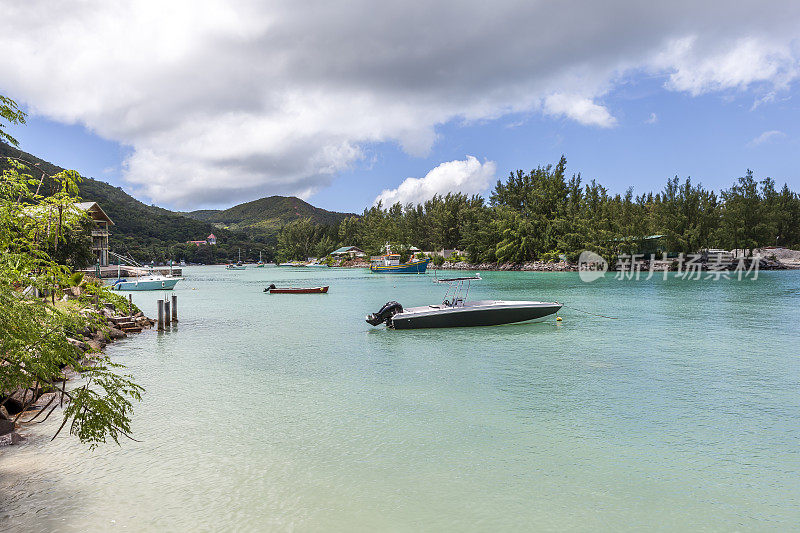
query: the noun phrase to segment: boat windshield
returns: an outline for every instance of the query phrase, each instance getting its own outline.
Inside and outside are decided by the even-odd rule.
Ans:
[[[447,283],[448,287],[443,300],[442,305],[449,307],[463,306],[468,294],[471,285],[471,281],[482,279],[477,272],[475,276],[471,276],[450,278],[434,279],[434,283]]]

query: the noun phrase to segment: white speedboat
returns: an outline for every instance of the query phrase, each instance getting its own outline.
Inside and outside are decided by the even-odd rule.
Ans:
[[[152,274],[129,280],[122,278],[117,280],[109,287],[113,290],[124,291],[166,290],[172,290],[178,282],[182,280],[182,277],[165,276],[160,274]]]
[[[488,326],[521,322],[538,319],[554,314],[563,306],[556,302],[487,300],[465,301],[471,281],[481,279],[479,275],[472,277],[464,277],[441,279],[435,282],[451,284],[441,304],[407,308],[394,301],[386,303],[379,312],[367,316],[366,321],[374,326],[384,323],[390,328],[399,329],[453,327]]]

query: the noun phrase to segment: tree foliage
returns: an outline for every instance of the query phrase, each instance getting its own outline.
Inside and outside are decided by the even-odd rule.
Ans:
[[[56,304],[56,297],[73,284],[82,284],[83,280],[72,274],[69,263],[85,253],[86,242],[77,237],[86,222],[86,213],[74,207],[80,175],[73,171],[63,171],[47,178],[55,185],[50,195],[41,194],[43,176],[34,176],[26,165],[11,158],[0,176],[0,395],[7,396],[15,391],[42,390],[61,390],[67,401],[60,432],[67,424],[71,434],[93,446],[110,439],[118,443],[119,436],[130,433],[131,400],[140,400],[141,389],[129,376],[118,374],[120,366],[101,355],[90,365],[83,362],[82,355],[70,342],[69,338],[78,336],[94,320],[79,307]],[[66,366],[82,373],[83,385],[67,391],[61,374]],[[101,287],[93,285],[92,290],[104,301],[115,297]],[[0,103],[3,119],[16,109],[4,98]],[[39,413],[48,412],[38,420],[45,420],[59,406],[58,402]]]
[[[574,260],[582,250],[589,249],[607,256],[641,251],[646,237],[661,235],[664,250],[675,253],[693,253],[705,248],[748,249],[770,245],[800,246],[800,198],[785,185],[779,192],[770,177],[758,182],[750,171],[719,195],[688,178],[682,181],[678,177],[668,178],[662,191],[635,196],[632,187],[623,194],[611,195],[605,187],[595,181],[583,184],[580,174],[566,175],[567,162],[563,156],[555,165],[540,166],[528,172],[518,170],[496,183],[487,203],[482,197],[453,193],[438,195],[420,204],[383,206],[379,203],[365,210],[361,216],[345,218],[332,235],[335,242],[323,241],[329,252],[339,245],[356,245],[371,254],[379,254],[387,240],[396,249],[414,245],[426,250],[459,249],[465,251],[470,261],[521,263],[534,260],[553,260],[562,256]],[[319,256],[322,246],[309,245],[308,238],[322,244],[321,232],[304,223],[302,236],[296,235],[304,250],[315,250]],[[287,231],[283,236],[283,250],[290,250],[294,237]]]

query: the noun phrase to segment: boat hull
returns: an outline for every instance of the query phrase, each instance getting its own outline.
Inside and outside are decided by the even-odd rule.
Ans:
[[[462,306],[453,307],[439,306],[430,306],[411,308],[392,316],[391,325],[396,329],[406,329],[489,326],[516,323],[539,319],[556,313],[562,307],[559,303],[535,302],[478,301],[466,303]]]
[[[138,291],[161,290],[173,290],[180,278],[174,279],[139,281],[141,282],[133,281],[118,282],[110,288],[117,291]]]
[[[399,265],[389,265],[385,266],[379,265],[371,265],[370,268],[371,272],[376,273],[381,273],[404,274],[408,273],[413,274],[420,274],[426,272],[427,266],[430,261],[429,259],[407,262]]]
[[[302,288],[275,288],[267,290],[269,293],[280,294],[323,294],[328,292],[329,286],[322,286],[324,287]]]

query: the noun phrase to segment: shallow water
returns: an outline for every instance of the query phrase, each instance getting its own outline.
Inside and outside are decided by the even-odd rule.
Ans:
[[[108,347],[111,356],[126,365],[147,391],[134,416],[134,435],[142,441],[103,446],[93,453],[66,434],[49,443],[59,421],[32,431],[27,445],[0,450],[0,529],[29,531],[182,530],[598,530],[641,529],[698,530],[785,530],[799,528],[800,506],[800,272],[761,272],[757,281],[602,280],[586,285],[573,273],[485,273],[470,298],[558,300],[585,311],[618,317],[611,320],[565,308],[557,321],[483,328],[395,331],[367,326],[363,317],[393,298],[407,307],[437,302],[443,293],[430,276],[373,275],[364,270],[263,268],[228,272],[222,267],[189,267],[178,289],[180,326],[161,335],[151,330]],[[328,295],[271,295],[261,292],[267,284],[330,284]],[[134,293],[134,301],[152,317],[159,293]]]

